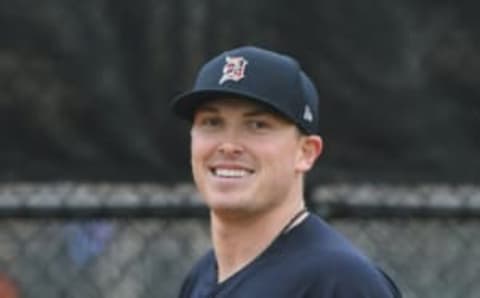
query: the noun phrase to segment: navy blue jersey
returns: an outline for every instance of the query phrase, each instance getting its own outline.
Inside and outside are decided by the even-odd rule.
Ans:
[[[311,214],[303,222],[288,232],[277,237],[268,248],[249,264],[223,282],[217,283],[217,267],[213,250],[205,255],[195,266],[185,280],[181,289],[179,298],[252,298],[256,297],[269,298],[400,298],[401,294],[391,279],[355,248],[342,236],[317,216]]]

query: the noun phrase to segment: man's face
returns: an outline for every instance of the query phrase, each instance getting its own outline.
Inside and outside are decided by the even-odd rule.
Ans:
[[[302,176],[313,164],[321,149],[315,147],[315,136],[303,136],[292,123],[260,106],[249,101],[237,99],[219,99],[206,102],[196,110],[191,131],[191,160],[194,180],[207,205],[213,210],[238,214],[238,212],[248,214],[268,210],[296,196],[302,196]]]

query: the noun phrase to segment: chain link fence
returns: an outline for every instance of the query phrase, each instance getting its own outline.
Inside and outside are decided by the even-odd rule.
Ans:
[[[183,277],[195,260],[210,247],[208,212],[201,204],[197,194],[191,186],[164,187],[152,184],[82,184],[68,183],[46,184],[15,184],[0,185],[0,298],[26,297],[75,298],[94,297],[111,298],[154,297],[175,297]],[[384,268],[398,283],[406,298],[476,298],[480,289],[480,187],[471,185],[452,186],[436,185],[404,186],[364,185],[331,185],[319,187],[310,195],[310,209],[327,219]]]

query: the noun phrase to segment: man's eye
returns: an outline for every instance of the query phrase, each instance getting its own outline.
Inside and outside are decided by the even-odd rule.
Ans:
[[[267,122],[258,120],[253,120],[249,122],[249,126],[253,129],[257,130],[262,129],[268,128],[269,126]]]
[[[220,125],[221,124],[221,120],[217,118],[206,118],[202,120],[201,123],[202,126],[211,127],[216,127]]]

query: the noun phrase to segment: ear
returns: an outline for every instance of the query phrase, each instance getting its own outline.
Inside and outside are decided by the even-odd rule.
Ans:
[[[320,156],[323,150],[323,141],[321,137],[317,135],[310,135],[306,136],[302,136],[300,147],[299,157],[297,161],[297,170],[304,173],[310,170],[313,166],[318,157]]]

